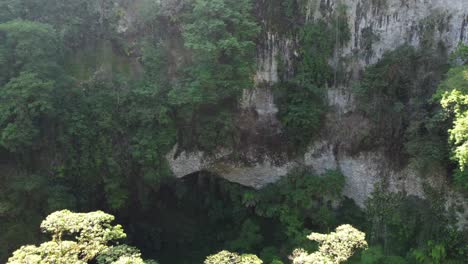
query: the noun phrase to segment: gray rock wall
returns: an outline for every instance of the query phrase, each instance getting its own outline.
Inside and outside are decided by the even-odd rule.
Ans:
[[[177,156],[170,152],[167,157],[176,177],[181,177],[200,170],[211,171],[230,181],[256,188],[260,188],[279,179],[296,166],[301,165],[309,166],[318,173],[322,173],[328,169],[340,169],[346,178],[345,195],[353,199],[358,205],[363,206],[377,184],[384,182],[389,190],[395,192],[402,192],[424,198],[424,182],[446,194],[448,202],[447,206],[456,204],[468,209],[468,202],[462,196],[451,190],[446,181],[446,175],[442,172],[435,171],[423,178],[412,168],[396,168],[383,150],[364,151],[350,154],[346,151],[347,145],[363,131],[369,128],[368,120],[353,112],[355,106],[350,85],[340,85],[328,89],[328,99],[331,110],[327,117],[324,131],[303,156],[288,159],[286,155],[275,156],[268,153],[258,151],[262,143],[254,142],[246,147],[248,151],[242,162],[230,160],[230,151],[221,150],[218,155],[208,156],[200,152],[192,153],[184,152]],[[441,42],[452,52],[460,42],[468,43],[468,0],[332,0],[326,1],[310,0],[303,11],[310,20],[331,14],[339,2],[347,6],[348,23],[352,33],[350,43],[336,53],[342,58],[349,58],[348,68],[351,78],[367,65],[377,62],[383,53],[406,43],[416,46],[429,39],[436,43]],[[265,131],[273,135],[281,133],[281,126],[276,118],[278,110],[274,103],[271,85],[278,82],[278,57],[290,65],[295,52],[294,41],[267,29],[265,37],[259,46],[257,56],[258,70],[255,76],[257,86],[245,92],[241,103],[240,124],[244,121],[260,140]],[[370,46],[365,33],[372,31],[378,38]],[[466,216],[459,214],[460,224],[467,223]],[[429,25],[435,25],[434,30],[428,30]]]

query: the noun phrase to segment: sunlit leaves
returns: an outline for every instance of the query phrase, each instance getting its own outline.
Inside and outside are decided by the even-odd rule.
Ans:
[[[99,254],[96,259],[98,264],[145,264],[156,263],[154,262],[145,262],[141,257],[140,251],[136,248],[125,245],[116,246],[110,247]]]
[[[464,170],[468,165],[468,65],[460,66],[451,69],[446,80],[441,84],[439,93],[442,93],[441,105],[453,118],[453,125],[449,132],[450,136],[450,140],[453,144],[454,148],[453,147],[454,158],[459,164],[461,170]]]
[[[353,255],[356,250],[367,248],[367,243],[365,239],[365,233],[361,232],[350,225],[343,225],[336,228],[336,231],[328,234],[313,233],[307,237],[311,240],[317,241],[320,245],[318,251],[310,254],[301,249],[297,250],[293,253],[293,264],[308,264],[325,263],[336,264],[343,263]]]
[[[68,210],[63,210],[51,214],[42,222],[41,227],[42,231],[52,236],[52,241],[43,243],[39,246],[34,246],[30,245],[22,247],[13,253],[13,256],[9,259],[8,264],[25,264],[68,263],[85,264],[96,259],[98,264],[145,264],[138,249],[124,245],[118,246],[111,246],[109,243],[127,237],[121,225],[112,225],[114,216],[99,211],[88,213],[74,213]],[[75,241],[64,240],[64,238],[74,237]]]
[[[257,257],[258,256],[248,254],[244,254],[240,255],[236,253],[232,253],[228,251],[222,251],[218,253],[210,256],[204,261],[204,264],[261,264],[264,262]]]

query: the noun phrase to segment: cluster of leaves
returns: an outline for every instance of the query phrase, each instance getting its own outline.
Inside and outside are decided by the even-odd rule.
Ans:
[[[96,260],[97,264],[111,264],[109,263],[116,264],[157,264],[157,262],[153,260],[142,260],[140,251],[137,248],[126,245],[115,245],[117,246],[112,246],[102,251],[97,255]]]
[[[384,254],[382,247],[379,245],[375,246],[370,247],[359,255],[354,255],[356,256],[358,260],[351,259],[350,263],[369,264],[406,264],[407,262],[405,258],[400,256],[390,255],[388,255]]]
[[[44,176],[34,168],[40,156],[34,153],[48,146],[48,135],[53,134],[53,129],[50,125],[57,112],[54,94],[60,86],[59,80],[56,76],[62,73],[58,65],[61,57],[60,39],[55,31],[51,26],[40,23],[22,20],[13,20],[0,25],[0,154],[4,162],[12,162],[13,168],[1,174],[2,188],[0,195],[1,213],[0,227],[3,236],[0,248],[4,258],[8,251],[13,250],[18,240],[26,239],[32,235],[20,235],[29,231],[42,217],[35,202],[43,201],[49,190],[47,183],[48,178]]]
[[[319,249],[316,252],[309,254],[303,249],[295,249],[291,257],[294,264],[310,264],[323,263],[338,264],[347,261],[357,250],[367,248],[367,244],[364,233],[356,229],[350,225],[342,225],[336,228],[336,232],[332,232],[328,234],[312,233],[307,237],[311,240],[317,241],[320,245]],[[241,255],[224,250],[214,255],[210,256],[205,260],[204,264],[241,264],[245,263],[252,264],[260,264],[264,263],[257,256],[248,254]],[[274,264],[281,263],[283,262],[277,260],[270,263]]]
[[[279,109],[279,118],[285,128],[285,132],[289,142],[296,149],[300,149],[307,145],[320,129],[324,115],[326,111],[326,87],[333,82],[336,77],[333,73],[333,68],[329,62],[333,55],[336,49],[344,46],[350,39],[350,33],[347,21],[345,7],[340,6],[330,21],[325,20],[309,21],[299,29],[297,34],[299,50],[298,58],[295,66],[295,75],[291,78],[280,82],[277,86],[276,99]]]
[[[29,245],[23,246],[14,252],[12,257],[8,260],[8,264],[28,263],[32,264],[49,263],[71,263],[84,264],[88,263],[109,264],[156,264],[154,260],[143,261],[140,251],[136,248],[125,245],[110,245],[126,237],[122,226],[110,224],[114,220],[114,216],[99,211],[88,213],[74,213],[68,210],[63,210],[52,213],[42,222],[41,228],[43,232],[51,234],[53,240],[43,243],[38,247]],[[308,238],[320,242],[320,247],[318,251],[309,255],[302,249],[295,250],[293,254],[293,263],[302,264],[310,264],[319,262],[334,263],[341,263],[349,258],[357,249],[366,247],[365,234],[349,225],[342,225],[334,232],[327,234],[312,233]],[[249,254],[237,254],[224,250],[216,254],[206,257],[204,264],[260,264],[264,263],[257,256]],[[63,240],[72,236],[76,240]],[[275,261],[271,263],[282,263]]]
[[[125,245],[117,246],[111,246],[110,243],[116,240],[122,239],[126,237],[121,225],[113,225],[110,223],[114,220],[114,216],[98,211],[90,213],[76,213],[66,210],[62,210],[51,214],[42,222],[41,227],[42,231],[52,235],[52,241],[46,242],[37,247],[29,245],[22,247],[13,253],[13,256],[8,260],[8,264],[13,264],[28,263],[32,264],[51,263],[69,263],[84,264],[89,263],[96,259],[98,264],[115,263],[113,264],[128,263],[141,264],[154,262],[144,262],[141,258],[138,249],[132,248]],[[64,240],[64,236],[67,237],[74,236],[75,240]]]
[[[171,174],[165,156],[174,146],[178,134],[182,147],[194,146],[206,150],[228,141],[225,136],[234,130],[232,112],[236,108],[242,90],[251,87],[254,67],[255,35],[258,30],[253,18],[251,1],[189,1],[184,4],[184,15],[176,19],[158,3],[143,2],[149,8],[137,26],[147,32],[140,56],[144,69],[143,78],[133,79],[123,64],[130,64],[118,40],[117,25],[121,15],[121,3],[113,0],[45,1],[14,0],[0,2],[0,155],[10,169],[0,175],[3,190],[0,194],[0,228],[2,235],[0,250],[2,258],[16,246],[35,236],[34,227],[46,213],[64,208],[92,210],[96,208],[104,208],[127,215],[133,210],[147,210],[150,193],[157,192],[162,181]],[[183,45],[183,53],[191,55],[189,61],[180,66],[166,49],[175,36]],[[182,34],[172,34],[173,30]]]
[[[126,208],[133,199],[143,207],[147,193],[157,188],[162,178],[170,175],[164,155],[174,146],[176,133],[162,94],[162,89],[148,77],[141,81],[131,80],[112,67],[103,67],[100,61],[94,60],[91,74],[84,79],[73,78],[67,67],[67,51],[77,48],[69,43],[80,44],[72,38],[82,35],[91,27],[98,27],[100,32],[112,32],[106,25],[106,15],[99,12],[110,12],[115,5],[115,1],[102,1],[98,9],[94,1],[67,1],[72,9],[65,8],[51,13],[38,6],[37,10],[31,7],[36,1],[19,1],[9,1],[0,20],[5,22],[0,25],[0,153],[7,170],[0,175],[2,186],[0,201],[1,258],[25,240],[35,241],[40,237],[33,230],[45,214],[63,208],[78,208],[91,210],[97,207],[113,210]],[[90,42],[108,41],[107,35],[89,33]],[[156,59],[152,53],[144,53],[144,62]],[[42,6],[56,5],[56,1],[43,1]],[[108,48],[111,54],[120,52]]]
[[[418,50],[410,46],[401,46],[395,50],[386,53],[378,63],[367,68],[362,79],[355,87],[355,94],[361,110],[372,120],[375,125],[371,135],[359,146],[370,148],[377,146],[385,146],[393,156],[398,153],[400,158],[399,162],[409,157],[412,164],[418,168],[431,168],[438,164],[444,164],[447,160],[447,147],[444,139],[446,135],[444,124],[436,114],[437,106],[429,101],[447,67],[444,58],[433,49]]]
[[[232,253],[228,251],[222,251],[214,255],[209,256],[204,262],[204,264],[261,264],[263,263],[258,257],[254,255],[246,254],[240,255],[236,253]]]
[[[248,0],[233,1],[229,0],[198,0],[191,3],[190,11],[182,22],[182,37],[185,47],[191,54],[190,62],[180,69],[183,76],[179,84],[174,85],[173,89],[169,92],[169,101],[177,110],[177,118],[183,128],[180,130],[178,143],[185,148],[195,147],[207,151],[213,150],[218,146],[233,145],[232,138],[235,131],[233,114],[236,109],[243,90],[253,87],[253,81],[255,50],[255,38],[259,29],[253,16],[252,1]]]
[[[218,146],[229,146],[235,130],[233,116],[242,90],[251,87],[254,64],[254,42],[258,29],[252,14],[252,2],[247,0],[183,1],[184,15],[176,17],[169,11],[160,12],[157,1],[146,2],[150,7],[141,26],[148,35],[140,57],[145,71],[141,80],[133,80],[112,65],[104,65],[107,56],[126,54],[115,41],[114,30],[119,13],[116,1],[69,0],[57,1],[10,0],[0,2],[0,185],[0,259],[20,245],[40,238],[33,230],[45,214],[64,208],[87,210],[103,208],[116,212],[124,219],[134,223],[131,229],[141,231],[133,239],[151,247],[164,247],[154,238],[165,232],[153,224],[152,209],[156,207],[167,215],[173,214],[173,218],[162,219],[162,226],[170,231],[186,226],[171,252],[180,249],[179,245],[201,244],[211,250],[222,245],[231,250],[260,252],[263,259],[277,263],[291,248],[299,246],[315,247],[305,241],[305,234],[311,230],[327,230],[338,225],[340,214],[331,206],[331,200],[339,196],[344,184],[344,177],[335,171],[319,177],[303,171],[298,171],[260,192],[244,191],[231,185],[202,191],[196,197],[178,192],[187,210],[201,206],[209,212],[198,222],[170,211],[171,203],[160,201],[162,184],[170,172],[164,158],[179,136],[180,147],[210,150]],[[279,95],[280,117],[293,143],[304,146],[319,127],[324,110],[324,87],[331,82],[333,74],[328,62],[334,50],[344,44],[350,36],[345,22],[333,23],[344,17],[339,15],[330,21],[312,21],[303,27],[297,35],[301,48],[294,78],[283,82]],[[376,65],[374,72],[365,77],[363,98],[382,100],[375,107],[393,106],[400,116],[384,109],[370,108],[366,112],[390,116],[393,134],[397,138],[401,133],[398,120],[402,120],[404,135],[410,139],[417,134],[417,144],[406,144],[407,150],[417,156],[439,157],[446,138],[439,141],[441,132],[430,132],[435,123],[417,117],[408,122],[404,115],[418,108],[417,115],[428,116],[413,98],[425,98],[418,87],[432,86],[436,81],[429,75],[415,81],[406,74],[430,72],[440,66],[424,55],[419,56],[410,51],[401,54]],[[85,243],[99,249],[98,263],[138,263],[140,257],[137,250],[124,246],[103,248],[106,240],[99,240],[98,244]],[[77,248],[78,241],[57,241],[43,243],[40,248],[77,262],[96,255],[84,247]],[[464,150],[464,116],[457,116],[464,108],[463,96],[446,96],[444,104],[459,124],[452,130],[455,149]],[[391,229],[377,240],[397,234],[405,241],[416,233],[401,227],[406,221],[412,229],[419,224],[411,219],[394,217],[384,216],[396,223],[384,223]],[[88,44],[93,61],[88,74],[76,74],[69,66],[84,66],[73,59]],[[180,40],[188,61],[179,61],[166,48]],[[462,74],[455,70],[446,82],[447,91],[452,91],[452,86],[467,83]],[[440,253],[440,239],[415,255],[420,259],[434,248]],[[458,242],[445,242],[445,258],[452,258]],[[38,246],[23,247],[23,253],[38,260]],[[210,238],[200,238],[200,226],[206,225],[217,232],[210,232]],[[291,11],[297,5],[288,0],[284,5]],[[411,207],[397,207],[396,211],[412,212]],[[94,48],[104,44],[109,45],[102,53]],[[460,183],[466,183],[464,171],[460,170]],[[394,243],[383,241],[385,251]],[[86,224],[86,217],[74,215]],[[57,251],[57,244],[68,253]],[[398,241],[407,248],[412,244]],[[119,236],[117,231],[107,238]],[[170,245],[171,237],[163,241]],[[459,51],[466,55],[466,48]]]
[[[424,173],[435,167],[452,167],[449,159],[450,145],[446,143],[448,137],[452,147],[452,159],[458,163],[458,169],[453,174],[455,183],[463,189],[467,189],[468,175],[465,171],[467,156],[466,146],[467,138],[466,112],[467,74],[467,47],[462,45],[453,55],[453,66],[448,73],[446,79],[437,87],[448,67],[446,60],[439,51],[431,47],[418,50],[409,46],[403,46],[391,52],[386,53],[378,63],[369,67],[366,71],[360,83],[356,86],[355,93],[361,108],[376,126],[373,135],[378,135],[366,139],[368,147],[385,145],[394,155],[398,152],[400,159],[408,157],[411,165]],[[439,102],[442,107],[442,112],[439,106]]]
[[[328,234],[313,233],[307,237],[311,240],[317,241],[320,245],[318,251],[308,254],[304,249],[296,249],[293,253],[293,264],[305,264],[326,263],[337,264],[342,263],[349,259],[357,249],[364,249],[368,247],[365,237],[365,233],[361,232],[350,225],[343,225],[336,228],[336,232],[332,232]]]
[[[415,262],[426,263],[463,263],[467,253],[466,242],[467,237],[462,232],[458,232],[451,213],[447,212],[443,201],[438,194],[429,192],[431,202],[399,193],[389,193],[378,187],[368,202],[366,211],[368,222],[366,229],[371,247],[368,251],[362,253],[359,259],[355,259],[350,263],[411,263]],[[426,262],[430,257],[434,260]]]
[[[71,0],[55,1],[49,0],[40,2],[32,0],[9,0],[0,2],[0,22],[5,22],[10,20],[19,19],[27,20],[52,25],[59,33],[65,44],[64,48],[70,51],[79,48],[104,36],[108,37],[111,35],[115,36],[114,33],[118,24],[117,22],[120,17],[119,8],[115,0],[101,0],[97,1],[91,0],[81,0],[77,1]]]
[[[461,45],[457,52],[454,54],[456,63],[450,70],[447,75],[447,78],[441,83],[437,92],[434,96],[434,99],[440,102],[445,112],[452,120],[452,128],[448,131],[450,141],[452,144],[453,159],[458,163],[459,167],[458,172],[455,173],[455,180],[457,184],[466,190],[468,190],[468,174],[465,169],[468,168],[468,46],[464,45]]]
[[[302,18],[299,14],[301,14],[304,10],[304,4],[305,4],[303,0],[272,0],[261,4],[261,8],[257,8],[258,16],[263,18],[264,27],[274,32],[281,34],[289,34],[292,28],[295,28],[299,26],[303,23]]]
[[[335,225],[334,219],[336,217],[331,206],[331,200],[341,197],[341,191],[344,186],[344,177],[339,171],[329,171],[321,176],[317,176],[302,170],[297,170],[281,180],[276,184],[265,187],[260,193],[247,193],[243,195],[243,203],[247,206],[254,207],[255,213],[263,217],[273,218],[279,220],[285,229],[285,233],[289,239],[285,243],[306,245],[306,235],[311,232],[310,228],[321,230],[326,230]],[[314,223],[310,226],[304,226],[308,222]]]
[[[59,51],[58,38],[53,29],[48,25],[19,20],[0,24],[1,40],[0,57],[2,62],[0,80],[1,89],[0,100],[0,145],[9,151],[15,153],[20,153],[32,147],[39,148],[38,141],[44,131],[38,128],[38,124],[46,121],[53,111],[52,94],[56,86],[55,81],[51,78],[54,72],[59,70],[57,63]]]

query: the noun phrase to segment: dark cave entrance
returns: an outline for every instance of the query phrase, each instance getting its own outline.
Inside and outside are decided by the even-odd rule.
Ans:
[[[242,196],[244,192],[252,189],[231,182],[204,171],[200,171],[186,176],[180,179],[172,179],[163,183],[148,203],[148,207],[142,212],[135,212],[139,217],[130,219],[125,227],[132,245],[139,247],[145,257],[155,259],[161,264],[185,264],[202,263],[206,256],[217,253],[223,249],[241,251],[233,241],[239,240],[239,234],[246,221],[252,221],[260,228],[259,232],[266,242],[278,240],[270,237],[277,225],[275,220],[254,215],[253,209],[242,205]],[[250,253],[256,253],[257,248],[253,246]]]

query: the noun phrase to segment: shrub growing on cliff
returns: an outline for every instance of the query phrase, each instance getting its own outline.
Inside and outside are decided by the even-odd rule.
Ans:
[[[233,143],[231,139],[235,129],[233,112],[237,109],[238,103],[243,89],[252,88],[255,62],[255,37],[259,30],[253,15],[253,2],[249,0],[196,0],[191,4],[190,9],[181,25],[182,35],[185,47],[191,55],[190,60],[180,71],[183,76],[182,80],[174,86],[169,95],[170,102],[177,110],[177,117],[182,125],[180,131],[179,143],[184,147],[194,147],[209,151],[220,145],[228,145]]]
[[[59,58],[60,50],[58,36],[52,27],[48,25],[29,21],[15,20],[0,25],[0,146],[14,153],[24,153],[33,148],[37,148],[43,143],[41,135],[45,130],[43,124],[53,112],[52,94],[56,88],[56,84],[54,80],[55,74],[59,73],[57,62]]]
[[[418,169],[428,169],[446,161],[447,151],[444,142],[444,124],[439,122],[438,118],[433,118],[436,106],[429,101],[446,68],[446,58],[433,50],[420,50],[405,45],[384,54],[381,60],[374,65],[367,67],[361,80],[354,89],[359,108],[373,123],[373,132],[362,143],[361,148],[372,148],[378,146],[384,146],[393,157],[398,156],[399,158],[393,158],[396,164],[402,165],[410,158],[411,164]]]
[[[240,255],[236,253],[232,253],[228,251],[222,251],[214,255],[209,256],[204,262],[204,264],[261,264],[264,262],[257,257],[257,256],[249,254],[244,254]]]
[[[319,228],[325,230],[334,225],[335,215],[330,204],[330,200],[340,197],[342,188],[344,187],[344,176],[338,171],[328,171],[324,174],[319,176],[307,172],[307,171],[298,169],[282,179],[276,184],[268,186],[260,192],[251,196],[244,196],[244,204],[255,203],[255,211],[258,215],[279,220],[284,227],[288,240],[284,244],[302,245],[305,247],[307,243],[306,234],[310,232],[304,225],[305,222],[312,222]]]
[[[345,6],[340,5],[332,19],[328,20],[319,20],[307,23],[298,30],[297,35],[299,46],[299,52],[297,61],[294,68],[295,74],[291,79],[284,80],[277,85],[275,100],[279,107],[279,118],[284,126],[285,132],[289,142],[296,152],[304,149],[321,128],[322,120],[326,111],[326,87],[333,82],[334,75],[338,69],[333,69],[329,62],[335,51],[346,44],[350,38],[350,32],[347,22]]]

